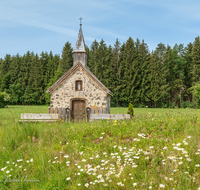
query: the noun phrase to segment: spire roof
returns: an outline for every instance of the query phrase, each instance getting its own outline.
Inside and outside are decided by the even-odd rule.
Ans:
[[[84,39],[82,31],[82,26],[81,28],[82,24],[80,24],[80,28],[77,41],[73,52],[86,52],[85,46]]]

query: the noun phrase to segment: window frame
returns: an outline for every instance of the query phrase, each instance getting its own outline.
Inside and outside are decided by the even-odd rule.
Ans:
[[[82,80],[76,80],[75,83],[75,91],[83,91],[82,88],[83,90],[83,84]],[[78,90],[77,82],[82,82],[80,83],[81,85],[81,86],[80,90]]]

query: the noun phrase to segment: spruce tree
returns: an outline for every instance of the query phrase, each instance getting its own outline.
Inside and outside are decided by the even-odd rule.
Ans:
[[[63,47],[62,56],[61,55],[62,59],[60,60],[61,76],[73,66],[73,50],[71,46],[71,43],[68,42],[64,44],[66,45]]]
[[[98,63],[97,65],[98,59],[98,54],[97,54],[99,47],[99,43],[95,40],[92,44],[89,52],[88,63],[87,61],[88,65],[88,66],[91,72],[96,76],[97,76],[98,70]]]
[[[200,37],[198,37],[200,36],[196,37],[194,42],[193,44],[192,55],[193,67],[192,74],[192,78],[193,86],[196,85],[194,84],[200,81]]]
[[[122,104],[122,106],[128,106],[129,103],[135,101],[133,102],[137,101],[137,94],[135,93],[135,89],[138,85],[140,83],[136,80],[138,71],[138,63],[136,59],[135,46],[134,42],[132,38],[129,38],[126,43],[123,49],[122,50],[122,59],[120,67],[120,91],[121,91],[119,100]]]
[[[148,96],[147,95],[150,88],[150,82],[149,78],[150,70],[150,55],[147,44],[143,42],[145,41],[143,40],[139,47],[138,56],[139,66],[140,70],[138,78],[139,76],[140,83],[138,88],[140,89],[140,102],[142,102],[143,106],[146,103],[150,102],[150,100]]]
[[[186,63],[184,69],[185,76],[184,81],[185,87],[185,91],[184,95],[185,101],[192,101],[192,94],[190,90],[190,89],[192,86],[192,73],[193,65],[192,54],[193,44],[191,43],[190,42],[187,46],[187,48],[185,56]]]
[[[109,75],[111,86],[110,84],[110,88],[109,88],[113,94],[113,98],[111,100],[111,104],[113,101],[113,105],[115,105],[115,103],[118,108],[119,104],[119,98],[120,92],[118,88],[119,84],[119,75],[120,75],[119,71],[121,56],[121,48],[120,43],[117,38],[116,41],[114,45],[114,49],[113,47],[112,52],[110,63],[110,77]]]
[[[20,69],[19,73],[19,77],[18,81],[21,85],[21,87],[23,94],[22,100],[22,104],[30,104],[30,99],[29,95],[30,93],[30,89],[28,85],[29,83],[30,72],[31,66],[32,61],[33,53],[30,53],[29,51],[26,53],[27,54],[23,56]]]
[[[0,79],[1,83],[0,81],[1,86],[0,87],[0,91],[4,92],[2,91],[9,89],[10,79],[11,81],[11,75],[9,71],[11,62],[11,56],[8,54],[7,54],[4,59],[5,60],[1,62],[1,77]]]
[[[149,91],[148,96],[149,100],[150,98],[151,106],[153,103],[155,108],[157,107],[157,103],[160,99],[160,74],[161,74],[159,69],[160,65],[159,62],[159,58],[157,52],[153,52],[151,56],[150,64],[150,68],[151,74],[150,72],[149,78],[151,82]]]

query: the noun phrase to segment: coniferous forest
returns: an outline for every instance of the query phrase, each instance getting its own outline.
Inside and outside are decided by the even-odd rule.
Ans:
[[[130,37],[123,45],[117,39],[113,47],[107,46],[103,39],[98,43],[95,39],[90,48],[86,46],[88,58],[87,64],[91,72],[114,94],[111,100],[111,106],[127,106],[131,103],[136,107],[161,107],[166,108],[185,107],[200,107],[199,99],[200,95],[200,38],[196,37],[193,43],[189,43],[185,48],[183,44],[177,44],[173,47],[167,46],[161,43],[157,45],[156,49],[150,52],[146,43],[138,39],[134,40]],[[2,59],[0,59],[0,108],[5,104],[34,105],[50,104],[50,96],[46,91],[49,87],[65,73],[73,64],[73,48],[68,41],[63,48],[61,56],[51,53],[43,52],[39,55],[29,51],[22,56],[18,54],[12,56],[8,54]]]

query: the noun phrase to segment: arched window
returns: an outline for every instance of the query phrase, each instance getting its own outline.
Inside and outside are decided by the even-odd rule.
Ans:
[[[82,91],[82,81],[81,80],[77,80],[75,83],[75,90],[78,91]]]

